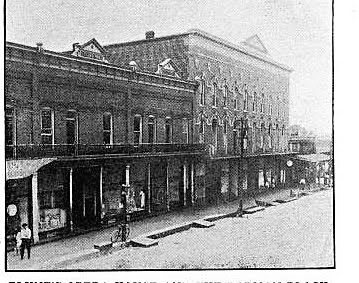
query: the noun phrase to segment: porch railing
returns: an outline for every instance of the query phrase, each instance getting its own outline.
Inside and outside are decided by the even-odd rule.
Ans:
[[[116,154],[125,155],[148,154],[154,153],[159,154],[194,152],[201,152],[205,153],[207,148],[205,144],[125,144],[114,144],[110,145],[106,144],[80,144],[72,145],[66,144],[42,145],[28,145],[5,146],[5,154],[7,159],[39,158],[48,157],[73,156],[96,155],[109,155]]]

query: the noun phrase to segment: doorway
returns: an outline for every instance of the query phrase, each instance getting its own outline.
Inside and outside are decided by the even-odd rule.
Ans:
[[[73,220],[75,228],[83,228],[87,229],[95,226],[99,224],[100,222],[101,209],[100,204],[100,167],[90,167],[88,168],[78,168],[74,169],[73,178],[74,182],[73,189],[73,194],[72,198],[73,206]]]

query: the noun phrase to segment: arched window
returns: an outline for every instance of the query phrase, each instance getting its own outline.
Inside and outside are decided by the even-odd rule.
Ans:
[[[204,142],[205,130],[205,121],[204,117],[201,117],[199,131],[199,139],[200,143],[203,143]]]
[[[205,80],[202,79],[200,85],[200,105],[205,105],[205,91],[206,87]]]
[[[217,149],[218,143],[218,124],[217,119],[213,119],[212,122],[212,128],[213,144],[215,149]]]
[[[253,94],[252,107],[252,111],[255,112],[256,112],[256,104],[257,94],[255,91]]]
[[[264,94],[263,92],[261,96],[260,111],[262,113],[264,113]]]
[[[223,106],[226,107],[227,107],[228,99],[228,87],[226,84],[224,87],[223,102]]]
[[[67,111],[66,122],[66,130],[67,140],[67,144],[76,144],[78,140],[78,132],[77,134],[78,126],[78,115],[76,111],[74,110],[69,110]]]
[[[134,140],[134,144],[141,144],[142,142],[142,119],[141,115],[135,115],[134,118],[133,126]]]
[[[277,117],[279,118],[280,117],[280,113],[281,103],[279,97],[277,97]]]
[[[273,104],[272,97],[270,94],[269,101],[269,115],[272,116],[273,112],[272,114],[272,109],[273,105],[271,104]]]
[[[235,88],[234,101],[234,110],[238,110],[239,108],[239,94],[238,87]]]
[[[172,119],[170,117],[166,117],[165,126],[165,143],[171,143],[172,141]]]
[[[215,83],[213,83],[213,87],[212,98],[212,106],[215,106],[216,108],[217,104],[217,84]]]
[[[245,87],[244,94],[244,111],[248,111],[248,91]]]
[[[150,115],[148,118],[148,143],[155,143],[156,141],[156,120],[154,116]]]
[[[107,112],[103,114],[103,143],[106,144],[112,144],[113,142],[113,133],[112,128],[113,130],[112,123],[112,117],[111,113]]]

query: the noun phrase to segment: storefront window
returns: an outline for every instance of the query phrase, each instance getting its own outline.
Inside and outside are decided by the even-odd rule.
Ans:
[[[61,170],[57,172],[52,170],[48,170],[48,171],[40,173],[38,178],[39,184],[39,190],[38,194],[39,204],[39,214],[40,218],[39,223],[39,232],[46,232],[66,227],[66,203],[64,189],[64,180],[63,175]]]

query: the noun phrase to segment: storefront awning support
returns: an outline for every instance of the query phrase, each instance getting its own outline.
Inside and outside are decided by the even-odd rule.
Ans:
[[[38,173],[36,172],[34,173],[33,173],[31,182],[32,186],[32,211],[33,217],[32,230],[34,243],[40,242],[39,241],[39,237],[38,233],[39,229],[39,213],[38,194]]]

